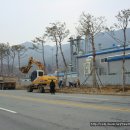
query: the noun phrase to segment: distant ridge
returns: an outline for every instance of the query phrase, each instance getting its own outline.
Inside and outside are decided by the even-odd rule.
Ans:
[[[101,33],[97,36],[96,36],[95,40],[95,44],[96,50],[105,49],[105,48],[109,48],[121,45],[119,43],[109,36],[107,32],[103,33]],[[45,46],[45,56],[46,64],[51,66],[52,67],[56,66],[55,63],[55,58],[56,48],[54,43],[53,46],[54,44],[53,49],[53,53],[52,50],[52,46],[46,45]],[[25,54],[24,58],[22,58],[21,63],[21,65],[26,65],[28,61],[28,58],[32,56],[33,57],[42,62],[42,54],[39,53],[33,50],[30,49],[29,48]],[[70,45],[68,42],[67,44],[63,44],[62,46],[64,54],[68,64],[70,63]],[[119,31],[115,31],[115,33],[114,33],[117,38],[123,41],[123,34],[122,30],[117,30]],[[128,28],[126,32],[127,32],[127,44],[130,44],[130,28]],[[32,47],[32,42],[26,42],[21,44],[23,45],[27,48]],[[59,64],[60,62],[59,66],[63,66],[63,62],[61,56],[59,56]],[[88,52],[89,51],[93,50],[91,49],[91,45],[88,45],[87,48]],[[83,41],[82,44],[82,48],[86,47],[85,46],[85,41]],[[17,58],[15,63],[16,67],[18,63],[17,60]],[[60,54],[60,51],[59,52]]]

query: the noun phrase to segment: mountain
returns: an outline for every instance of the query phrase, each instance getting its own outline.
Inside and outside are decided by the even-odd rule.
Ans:
[[[37,60],[43,63],[42,57],[42,53],[40,53],[33,49],[28,49],[33,47],[33,44],[30,42],[26,42],[21,44],[21,45],[25,46],[27,50],[22,59],[21,60],[21,66],[26,65],[27,65],[29,57],[32,57]],[[56,51],[56,46],[54,46],[44,45],[44,52],[46,65],[50,65],[48,66],[56,68],[56,59],[55,61],[56,57],[55,59],[56,55],[55,57]],[[62,46],[64,55],[66,60],[69,65],[70,62],[70,48],[69,44],[63,44]],[[59,66],[62,67],[63,65],[63,63],[62,58],[60,54],[60,50],[59,49],[59,53],[58,57],[59,61]],[[39,48],[42,48],[40,45]],[[18,62],[17,63],[18,65]]]
[[[105,33],[100,33],[99,35],[95,37],[95,46],[96,50],[101,50],[103,49],[117,47],[123,45],[119,43],[113,39],[110,35],[110,33],[104,32]],[[23,45],[28,49],[25,54],[23,58],[21,60],[21,65],[26,65],[28,63],[28,59],[29,57],[33,57],[41,62],[42,62],[42,53],[38,53],[37,51],[29,49],[27,48],[32,48],[32,43],[30,42],[27,42],[20,44]],[[55,56],[56,52],[56,46],[52,46],[46,45],[44,47],[45,58],[46,64],[47,65],[52,68],[56,68]],[[68,42],[67,44],[63,44],[62,46],[64,55],[65,55],[66,60],[69,65],[70,63],[70,45]],[[85,49],[85,41],[84,39],[81,43],[81,48],[87,53],[91,51],[92,51],[91,46],[88,41],[88,43],[86,47],[86,52]],[[121,30],[119,30],[114,32],[115,37],[116,37],[122,41],[123,41],[123,31]],[[62,69],[63,63],[62,58],[60,54],[60,49],[59,52],[59,65]],[[129,38],[130,33],[130,29],[127,29],[127,44],[130,44],[130,36]],[[40,48],[42,47],[40,46],[39,46]],[[18,62],[15,63],[18,64]]]
[[[109,48],[118,47],[123,45],[123,43],[119,43],[116,39],[115,41],[110,35],[112,34],[109,32],[105,32],[98,34],[95,38],[95,46],[96,50],[101,50]],[[123,41],[123,32],[122,30],[121,30],[114,31],[114,35],[113,33],[114,37],[115,37],[121,41]],[[129,27],[126,31],[127,43],[127,45],[130,45],[130,36],[129,38],[130,34],[130,29]],[[88,54],[91,50],[92,51],[91,45],[89,41],[87,41],[88,43],[86,46],[86,51]],[[83,41],[83,48],[85,48],[85,41]]]

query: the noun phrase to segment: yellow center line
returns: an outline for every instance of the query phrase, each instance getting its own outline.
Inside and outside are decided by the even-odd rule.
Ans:
[[[88,108],[102,110],[113,111],[126,112],[130,112],[130,108],[126,108],[122,107],[122,109],[120,106],[120,108],[108,106],[104,106],[92,104],[88,104],[76,102],[70,101],[60,100],[44,99],[28,97],[18,96],[4,94],[0,94],[0,96],[10,98],[17,99],[25,101],[32,101],[37,102],[50,104],[57,105],[63,105],[73,107],[84,108]]]

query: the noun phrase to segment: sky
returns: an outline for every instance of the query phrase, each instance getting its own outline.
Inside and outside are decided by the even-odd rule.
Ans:
[[[89,13],[95,16],[95,17],[104,16],[107,20],[107,25],[109,26],[113,24],[116,20],[115,15],[117,15],[120,10],[126,9],[130,9],[130,0],[0,0],[0,43],[5,43],[9,42],[11,45],[24,43],[24,42],[33,40],[36,36],[40,37],[41,36],[45,33],[45,28],[51,23],[58,22],[58,21],[66,23],[67,27],[70,31],[70,35],[72,35],[76,34],[76,32],[75,28],[78,24],[79,18],[82,13],[82,12]]]

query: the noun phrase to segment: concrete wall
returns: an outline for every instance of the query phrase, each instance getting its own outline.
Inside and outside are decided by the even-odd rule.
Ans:
[[[98,84],[101,85],[100,81],[99,80],[100,77],[100,79],[103,85],[122,85],[122,76],[120,75],[104,75],[106,76],[103,75],[98,77],[97,78]],[[92,83],[92,76],[86,77],[88,76],[84,77],[86,76],[82,76],[81,78],[80,76],[81,85],[82,83],[86,85],[90,85],[91,87]],[[130,85],[130,75],[126,74],[126,84]]]

